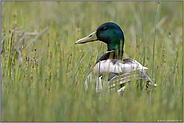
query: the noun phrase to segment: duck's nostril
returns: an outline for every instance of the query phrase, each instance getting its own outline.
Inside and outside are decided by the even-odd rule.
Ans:
[[[90,35],[88,36],[91,37],[92,37],[93,34],[92,34]]]

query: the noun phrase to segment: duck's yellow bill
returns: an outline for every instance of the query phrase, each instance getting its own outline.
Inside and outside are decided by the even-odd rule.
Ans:
[[[96,31],[92,33],[86,37],[83,38],[76,41],[75,44],[80,44],[84,43],[91,42],[98,40],[96,35]]]

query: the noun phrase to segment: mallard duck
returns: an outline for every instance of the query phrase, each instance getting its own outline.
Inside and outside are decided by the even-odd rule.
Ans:
[[[103,76],[108,73],[108,82],[105,82],[108,84],[108,88],[113,89],[114,89],[117,82],[120,86],[117,91],[119,92],[124,91],[125,87],[126,89],[126,84],[124,83],[127,83],[131,81],[131,74],[134,73],[135,78],[141,80],[143,80],[148,83],[146,83],[147,87],[151,85],[152,85],[156,86],[148,76],[145,70],[149,68],[143,66],[138,62],[137,61],[130,58],[124,59],[123,60],[123,55],[124,49],[123,51],[124,41],[124,36],[123,32],[120,27],[116,24],[112,22],[108,22],[102,24],[98,27],[96,31],[85,37],[76,41],[75,44],[81,44],[89,42],[100,41],[101,41],[107,44],[107,50],[105,54],[98,59],[92,71],[88,76],[85,82],[86,86],[86,88],[89,88],[87,84],[90,80],[93,74],[94,73],[97,77],[96,91],[101,93],[103,86],[102,88],[103,82]]]

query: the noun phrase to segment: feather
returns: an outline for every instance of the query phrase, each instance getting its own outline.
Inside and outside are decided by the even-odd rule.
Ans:
[[[113,62],[112,59],[103,60],[98,62],[93,69],[93,70],[88,76],[85,82],[86,88],[87,90],[88,86],[88,82],[91,82],[93,73],[94,73],[95,77],[96,86],[96,90],[97,92],[101,92],[105,83],[106,83],[109,89],[110,88],[112,89],[112,91],[116,84],[121,85],[123,84],[131,81],[132,74],[138,80],[140,79],[146,81],[148,86],[153,85],[153,83],[146,73],[146,71],[145,70],[149,68],[143,66],[138,62],[135,60],[129,58],[127,59],[122,60],[124,61],[118,60],[116,58],[116,62],[114,64],[115,58]],[[102,76],[106,74],[109,73],[108,80],[108,82],[105,82],[102,78],[104,77]],[[118,92],[122,91],[126,88],[124,86],[118,90]]]

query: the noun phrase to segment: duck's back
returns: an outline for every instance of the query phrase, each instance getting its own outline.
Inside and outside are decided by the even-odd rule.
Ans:
[[[124,83],[130,82],[132,78],[131,79],[132,75],[137,79],[135,80],[142,80],[146,82],[147,82],[147,86],[151,85],[153,84],[151,80],[147,74],[146,73],[145,69],[147,69],[147,68],[143,66],[138,62],[137,61],[130,58],[125,59],[121,60],[115,59],[108,59],[107,54],[106,55],[104,54],[98,61],[93,69],[93,70],[88,76],[88,78],[91,78],[93,72],[96,77],[97,83],[98,87],[96,87],[96,90],[102,90],[102,86],[104,81],[104,77],[103,76],[108,74],[108,81],[107,83],[111,89],[114,88],[117,83],[120,85],[124,85]],[[119,87],[122,87],[121,90],[125,88],[121,86]],[[85,83],[87,84],[87,79]]]

